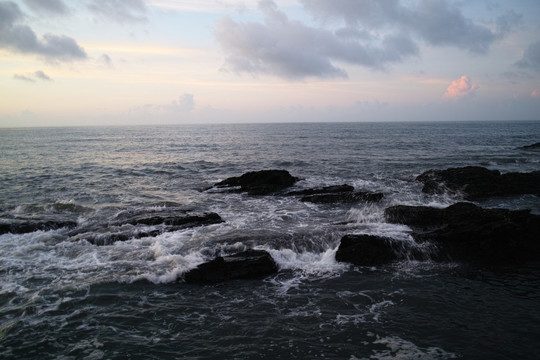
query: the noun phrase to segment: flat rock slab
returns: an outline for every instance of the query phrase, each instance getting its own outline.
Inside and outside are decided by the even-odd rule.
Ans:
[[[540,195],[540,171],[528,173],[514,173],[516,172],[502,174],[496,170],[489,170],[483,167],[469,166],[470,167],[452,168],[444,170],[430,170],[418,176],[416,179],[424,184],[422,191],[425,193],[434,194],[447,192],[452,193],[459,193],[463,194],[464,199],[473,201],[486,199],[492,197],[497,197],[512,196],[526,194]]]
[[[359,191],[355,192],[349,192],[332,193],[322,194],[317,194],[305,196],[300,199],[301,201],[314,203],[321,204],[344,203],[369,202],[377,202],[381,201],[384,196],[382,193],[375,193]]]
[[[72,228],[77,226],[77,222],[70,220],[33,220],[11,219],[7,220],[8,222],[0,223],[0,235],[8,233],[16,234],[20,234],[29,233],[37,231],[45,231],[54,230],[62,228]]]
[[[222,257],[218,257],[206,263],[201,264],[196,268],[184,274],[184,280],[188,283],[213,283],[236,279],[249,279],[262,277],[277,273],[278,268],[275,262],[269,253],[263,250],[248,250],[243,252],[229,256]]]
[[[293,185],[298,179],[285,170],[263,170],[259,171],[249,172],[237,177],[231,177],[213,185],[213,187],[220,188],[229,188],[231,191],[246,192],[250,195],[269,195],[287,188]]]

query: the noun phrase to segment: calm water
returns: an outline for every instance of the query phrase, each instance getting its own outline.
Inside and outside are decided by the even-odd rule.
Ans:
[[[398,241],[412,241],[407,227],[384,222],[383,209],[394,204],[446,206],[460,200],[447,196],[424,195],[414,178],[425,170],[477,164],[504,172],[540,170],[540,152],[515,148],[540,142],[540,122],[472,123],[393,123],[226,125],[139,127],[17,129],[0,130],[0,222],[9,223],[20,219],[77,221],[76,231],[67,229],[0,235],[0,357],[11,359],[320,359],[537,359],[540,352],[540,266],[530,265],[504,273],[464,268],[456,264],[406,261],[379,268],[353,267],[335,262],[334,255],[342,235],[356,233],[386,235]],[[386,195],[381,204],[315,205],[280,196],[252,197],[242,194],[201,191],[219,180],[252,170],[281,168],[302,179],[294,189],[349,183],[360,190],[381,191]],[[187,285],[181,274],[218,254],[229,254],[254,247],[268,250],[279,265],[279,274],[262,280],[236,281],[206,286]],[[226,222],[141,238],[134,235],[153,227],[118,225],[118,220],[134,214],[157,213],[168,214],[185,211],[218,213]],[[486,207],[529,208],[540,215],[540,201],[534,195],[508,199],[494,199],[479,204]],[[128,240],[97,247],[86,240],[90,237],[103,236],[120,231],[131,235]]]

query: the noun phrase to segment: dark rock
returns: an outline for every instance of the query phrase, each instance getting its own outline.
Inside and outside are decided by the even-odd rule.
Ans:
[[[345,235],[341,240],[341,242],[336,253],[336,261],[341,262],[346,262],[361,266],[377,266],[385,264],[398,259],[398,257],[392,245],[393,241],[388,238],[370,235]]]
[[[184,280],[189,283],[213,283],[236,279],[246,279],[257,278],[273,274],[278,271],[278,267],[269,253],[262,250],[249,250],[229,256],[222,257],[218,257],[211,261],[201,264],[196,268],[188,272],[184,276]]]
[[[324,187],[322,188],[306,189],[287,193],[286,195],[293,196],[304,196],[318,194],[326,194],[337,193],[350,192],[354,191],[354,187],[347,184],[341,185],[336,185]]]
[[[237,191],[246,192],[250,195],[268,195],[280,191],[293,185],[298,179],[295,177],[291,176],[289,172],[285,170],[261,170],[263,171],[249,172],[244,174],[239,177],[232,177],[215,184],[214,187],[221,188],[238,188]]]
[[[192,227],[215,224],[223,222],[222,218],[216,213],[205,213],[200,215],[169,215],[163,216],[157,215],[147,216],[143,215],[134,217],[125,221],[124,224],[139,225],[146,225],[150,226],[164,224],[162,225],[181,227],[187,228]]]
[[[520,147],[517,149],[526,150],[539,150],[540,148],[540,142],[537,142],[537,143],[525,146]]]
[[[525,194],[531,194],[540,195],[540,171],[528,173],[510,173],[502,174],[496,170],[491,170],[481,167],[468,166],[470,167],[452,168],[444,170],[430,170],[420,175],[416,179],[424,184],[422,191],[426,193],[434,194],[447,192],[454,193],[462,193],[465,200],[480,200],[492,197],[511,196]]]
[[[443,209],[425,207],[405,206],[396,206],[386,209],[385,214],[387,221],[409,225],[413,230],[412,236],[419,241],[434,241],[449,259],[468,262],[480,265],[494,267],[516,264],[527,261],[535,261],[540,260],[540,216],[532,214],[527,210],[514,211],[503,209],[484,209],[470,203],[458,203]]]
[[[378,202],[385,196],[381,193],[377,193],[365,192],[358,191],[360,192],[345,192],[322,194],[317,194],[305,196],[300,199],[301,201],[321,204],[340,203],[370,202]]]
[[[69,220],[30,220],[10,219],[8,223],[0,223],[0,235],[8,233],[16,234],[20,234],[29,233],[37,231],[43,231],[54,230],[62,228],[71,228],[77,226],[77,222]]]

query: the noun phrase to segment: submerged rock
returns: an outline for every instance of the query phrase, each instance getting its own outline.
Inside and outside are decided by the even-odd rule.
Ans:
[[[228,188],[232,191],[246,192],[250,195],[268,195],[285,189],[293,185],[298,179],[285,170],[264,170],[260,171],[249,172],[237,177],[228,178],[214,185],[213,187],[222,188]]]
[[[248,250],[243,252],[229,256],[222,257],[218,257],[206,263],[201,264],[196,268],[188,272],[184,276],[184,280],[189,283],[213,283],[236,279],[244,279],[257,278],[273,274],[277,272],[278,268],[275,262],[269,253],[263,250]]]
[[[446,259],[468,262],[493,267],[517,264],[526,261],[540,261],[540,216],[531,214],[529,210],[514,211],[503,209],[484,209],[470,203],[458,203],[443,209],[418,206],[395,206],[385,209],[385,216],[387,221],[409,225],[413,231],[412,236],[418,241],[433,241],[438,245],[445,255]]]
[[[483,167],[470,166],[458,168],[451,168],[444,170],[430,170],[418,176],[416,179],[424,184],[422,191],[426,193],[434,194],[447,192],[462,193],[465,200],[480,200],[492,197],[521,195],[522,194],[529,194],[540,195],[540,171],[528,173],[510,173],[502,174],[496,170],[489,170]]]
[[[14,219],[10,219],[5,223],[0,223],[0,235],[8,233],[16,234],[20,234],[29,233],[37,231],[43,231],[54,230],[62,228],[72,228],[77,226],[77,222],[70,220],[28,220]]]
[[[304,196],[318,194],[328,194],[337,193],[350,192],[354,191],[354,187],[347,184],[341,185],[334,185],[321,188],[314,188],[301,190],[297,191],[289,192],[285,195],[294,196]]]

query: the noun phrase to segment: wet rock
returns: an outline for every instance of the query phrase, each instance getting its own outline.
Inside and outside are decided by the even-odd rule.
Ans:
[[[404,206],[396,206],[386,209],[385,214],[387,221],[409,225],[413,231],[412,236],[418,241],[431,241],[436,243],[444,254],[444,259],[462,261],[484,266],[497,267],[521,263],[527,261],[540,261],[540,216],[531,214],[529,210],[514,211],[503,209],[484,209],[470,203],[458,203],[443,209],[426,207]]]
[[[206,263],[201,264],[196,268],[188,272],[184,276],[184,280],[189,283],[213,283],[236,279],[247,279],[263,277],[276,273],[278,268],[275,262],[269,253],[263,250],[249,250],[229,256],[222,257],[218,257]]]
[[[291,176],[289,172],[285,170],[263,170],[261,171],[249,172],[237,177],[232,177],[215,184],[213,187],[220,188],[229,188],[230,191],[246,192],[250,195],[268,195],[285,189],[293,185],[298,179],[298,178]]]
[[[186,213],[178,214],[168,212],[163,214],[155,213],[148,215],[143,214],[127,216],[123,215],[122,219],[116,220],[108,224],[93,224],[89,226],[72,230],[68,235],[72,241],[84,240],[98,246],[109,245],[119,241],[126,241],[132,239],[138,239],[148,237],[154,237],[167,232],[172,232],[188,228],[218,224],[223,222],[222,218],[216,213],[190,214]],[[137,225],[143,225],[151,228],[145,228],[137,227]]]
[[[341,242],[336,253],[336,261],[341,262],[346,262],[361,266],[379,266],[393,261],[399,259],[393,246],[393,240],[388,238],[370,235],[345,235],[341,240]]]
[[[520,147],[517,149],[526,150],[540,150],[540,142],[539,142],[529,145]]]
[[[354,192],[345,192],[322,194],[317,194],[305,196],[300,199],[301,201],[314,203],[321,204],[344,203],[367,202],[379,202],[385,196],[381,193],[376,193],[357,191],[359,192]]]
[[[492,197],[511,196],[526,194],[540,195],[540,171],[528,173],[510,173],[502,174],[496,170],[489,170],[482,167],[468,166],[470,167],[452,168],[444,170],[430,170],[420,175],[416,179],[424,184],[422,191],[426,193],[433,194],[448,192],[453,193],[462,193],[465,200],[480,200]]]
[[[0,223],[0,235],[8,233],[16,234],[20,234],[29,233],[37,231],[45,231],[54,230],[62,228],[72,228],[77,226],[77,222],[69,220],[30,220],[10,219],[5,223]]]

